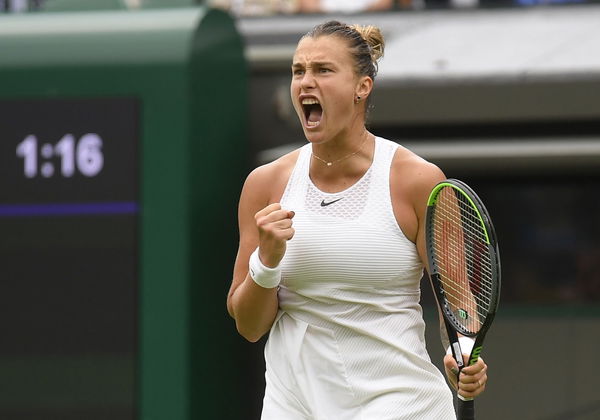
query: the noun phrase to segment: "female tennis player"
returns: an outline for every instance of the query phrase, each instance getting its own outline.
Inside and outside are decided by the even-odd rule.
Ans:
[[[446,177],[440,169],[393,142],[375,136],[365,128],[366,113],[385,39],[377,27],[351,26],[333,21],[315,27],[298,42],[292,65],[291,96],[308,144],[252,172],[244,184],[239,205],[240,243],[227,305],[241,335],[253,343],[269,332],[265,348],[266,382],[262,420],[334,419],[338,420],[455,419],[451,392],[438,369],[431,362],[424,343],[424,324],[420,303],[420,283],[426,259],[424,236],[426,205],[431,188]],[[460,395],[473,398],[485,390],[487,365],[480,358],[477,364],[462,369],[458,386]],[[443,361],[449,381],[456,388],[456,362],[448,355]]]

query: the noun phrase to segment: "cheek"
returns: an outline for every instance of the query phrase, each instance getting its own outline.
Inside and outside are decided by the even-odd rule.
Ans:
[[[343,116],[350,116],[353,109],[354,95],[353,91],[349,91],[348,89],[339,89],[332,97],[332,104],[334,107],[335,111]]]
[[[297,96],[297,85],[293,80],[290,85],[290,97],[292,100],[293,102],[295,96],[296,98]]]
[[[335,98],[337,105],[347,109],[348,107],[352,107],[355,95],[354,84],[352,79],[343,79],[338,81],[330,86],[330,90]]]
[[[300,84],[297,82],[292,81],[290,85],[290,99],[293,107],[298,113],[301,106],[297,103],[297,99],[299,95],[300,91]]]
[[[294,79],[296,78],[292,78],[292,80],[290,83],[290,92],[293,96],[295,92],[297,92],[300,86],[300,82],[296,80]]]

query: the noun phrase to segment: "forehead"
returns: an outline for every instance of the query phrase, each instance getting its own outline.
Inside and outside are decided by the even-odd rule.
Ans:
[[[349,51],[347,42],[339,37],[330,35],[328,36],[320,36],[316,38],[310,37],[306,37],[300,40],[294,54],[293,61],[294,64],[307,64],[313,62],[330,62],[342,65],[352,65],[352,59]]]

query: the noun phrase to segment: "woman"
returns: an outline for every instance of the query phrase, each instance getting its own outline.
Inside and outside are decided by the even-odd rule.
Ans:
[[[309,144],[251,172],[243,187],[239,207],[240,243],[227,305],[241,335],[253,342],[270,332],[265,349],[266,385],[262,418],[278,420],[303,419],[424,419],[454,419],[451,392],[426,353],[419,284],[426,256],[424,245],[424,219],[427,197],[433,186],[446,177],[438,168],[393,142],[373,136],[365,127],[365,115],[379,59],[383,54],[384,39],[376,27],[353,27],[333,21],[315,27],[299,41],[292,63],[291,98]],[[485,362],[462,369],[458,389],[463,397],[475,397],[483,391],[487,379]],[[456,388],[456,364],[449,355],[443,360],[449,381]]]

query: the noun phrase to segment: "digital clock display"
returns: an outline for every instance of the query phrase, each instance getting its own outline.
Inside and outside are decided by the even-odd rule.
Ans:
[[[36,418],[55,419],[135,419],[137,349],[138,193],[138,102],[131,98],[73,98],[0,101],[0,306],[3,320],[0,366],[3,387],[0,396],[0,418],[16,420]]]
[[[40,174],[47,179],[55,174],[54,164],[48,160],[56,156],[60,158],[60,169],[59,176],[72,177],[77,171],[83,175],[89,177],[98,176],[103,167],[102,139],[97,133],[87,133],[81,137],[77,143],[75,137],[71,134],[66,134],[54,145],[47,143],[38,148],[38,138],[34,135],[28,135],[23,141],[19,143],[16,149],[17,156],[23,158],[24,167],[23,171],[26,178],[32,178]],[[38,166],[38,155],[46,160],[42,165]]]

